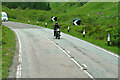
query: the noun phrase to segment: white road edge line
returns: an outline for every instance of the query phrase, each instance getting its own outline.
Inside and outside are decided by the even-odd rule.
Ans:
[[[22,51],[21,42],[17,32],[14,30],[18,38],[19,46],[19,60],[20,64],[19,65],[18,64],[19,68],[17,66],[16,78],[21,78],[22,72],[21,74],[22,68],[21,64],[22,62]]]
[[[92,78],[94,79],[92,80],[95,80],[93,76],[89,75],[91,74],[89,73],[85,70],[83,71]]]
[[[95,47],[101,50],[103,50],[103,51],[108,53],[118,58],[120,58],[120,56],[116,54],[104,49],[93,44],[83,40],[72,36],[70,35],[64,34],[66,35],[78,40],[79,40],[85,43]]]
[[[81,68],[81,70],[83,70],[87,75],[94,80],[95,80],[93,76],[88,72],[85,70],[84,71],[83,68],[75,59],[71,58],[71,57],[68,53],[55,43],[51,40],[42,34],[41,35],[47,39],[56,46],[68,56],[77,66]]]
[[[83,66],[87,68],[88,67],[84,64],[82,64]]]
[[[7,26],[8,27],[13,31],[14,31],[18,39],[19,49],[19,55],[18,59],[19,61],[19,65],[17,67],[16,78],[21,78],[22,72],[21,74],[22,68],[21,64],[22,60],[22,51],[21,42],[17,32],[13,29],[11,27]]]
[[[66,51],[69,53],[70,55],[70,51]]]

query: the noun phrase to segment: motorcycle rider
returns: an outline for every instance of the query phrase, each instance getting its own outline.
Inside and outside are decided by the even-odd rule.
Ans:
[[[57,22],[56,22],[53,28],[54,30],[54,39],[55,37],[55,36],[57,29],[60,29],[60,27]]]

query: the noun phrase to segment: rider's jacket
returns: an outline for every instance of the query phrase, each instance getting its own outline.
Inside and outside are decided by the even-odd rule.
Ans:
[[[53,29],[56,30],[59,28],[60,30],[60,26],[58,25],[54,25]]]

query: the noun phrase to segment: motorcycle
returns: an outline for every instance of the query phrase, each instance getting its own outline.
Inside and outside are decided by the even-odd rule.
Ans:
[[[55,39],[60,39],[60,35],[61,37],[59,27],[56,31],[55,37],[57,38]]]

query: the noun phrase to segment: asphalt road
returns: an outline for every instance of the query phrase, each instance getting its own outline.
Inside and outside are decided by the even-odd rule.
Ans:
[[[17,68],[16,75],[17,77],[26,78],[92,78],[90,77],[99,78],[117,78],[118,76],[118,57],[120,56],[115,55],[115,54],[100,48],[87,42],[83,41],[79,39],[63,33],[61,33],[61,39],[59,40],[53,38],[53,30],[45,28],[38,26],[26,24],[14,22],[5,22],[2,24],[11,28],[16,32],[19,42],[19,59],[20,63]],[[83,70],[82,68],[86,69],[88,70]]]

